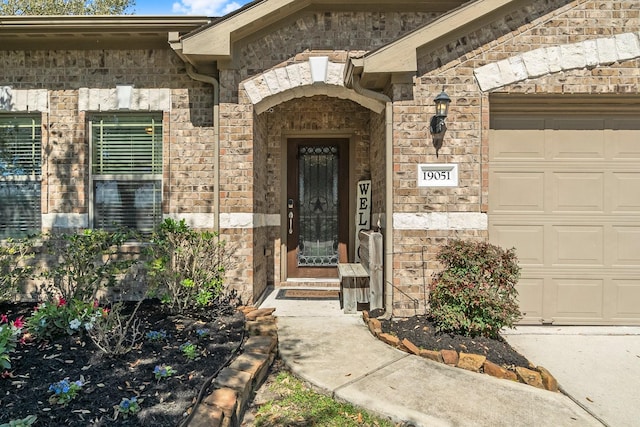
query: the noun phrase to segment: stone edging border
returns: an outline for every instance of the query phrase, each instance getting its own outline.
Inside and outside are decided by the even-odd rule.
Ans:
[[[409,353],[440,363],[474,372],[487,374],[497,378],[518,382],[553,392],[558,392],[558,382],[548,370],[541,366],[532,367],[528,369],[523,367],[516,367],[515,373],[487,360],[485,356],[471,353],[458,352],[454,350],[443,350],[437,351],[420,349],[410,341],[406,339],[401,340],[391,334],[383,333],[380,320],[370,317],[368,311],[362,311],[363,319],[369,330],[375,337],[389,345]]]
[[[276,318],[272,315],[276,308],[258,309],[254,307],[242,306],[237,309],[245,315],[245,330],[248,337],[244,343],[242,353],[234,359],[230,365],[222,369],[212,384],[213,391],[197,406],[188,427],[239,427],[241,423],[248,404],[254,393],[266,379],[269,369],[276,357],[278,340]]]

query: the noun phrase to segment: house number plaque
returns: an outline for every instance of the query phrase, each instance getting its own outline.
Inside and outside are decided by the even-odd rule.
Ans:
[[[458,187],[458,164],[418,164],[418,187]]]

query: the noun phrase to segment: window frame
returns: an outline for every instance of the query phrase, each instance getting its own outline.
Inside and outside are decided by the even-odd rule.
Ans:
[[[88,224],[91,229],[96,229],[95,218],[96,211],[95,188],[97,182],[108,182],[112,181],[128,183],[144,182],[157,183],[160,200],[158,204],[159,218],[154,224],[155,228],[162,220],[163,215],[164,187],[163,177],[164,163],[164,116],[162,112],[151,111],[147,112],[136,112],[132,111],[122,112],[116,112],[96,113],[88,114],[87,127],[87,132],[89,144],[89,204],[88,209],[89,217]],[[160,155],[157,163],[152,160],[149,172],[119,173],[94,173],[94,168],[98,163],[94,161],[94,151],[96,147],[96,139],[94,135],[95,122],[103,118],[121,118],[126,116],[127,119],[140,118],[140,124],[145,125],[144,120],[148,121],[147,125],[152,125],[152,135],[157,135],[159,130],[159,142],[151,140],[151,148],[158,144],[158,150],[152,149],[151,159],[157,159],[156,152]],[[135,207],[131,213],[136,212]],[[137,227],[133,229],[139,231]]]
[[[41,112],[28,113],[26,112],[0,112],[0,129],[7,128],[11,119],[15,120],[19,122],[24,119],[27,123],[30,119],[32,124],[26,125],[18,125],[31,130],[31,159],[29,162],[29,173],[21,174],[8,174],[0,173],[0,183],[33,183],[37,188],[37,193],[32,204],[30,204],[31,209],[38,209],[34,216],[33,227],[28,227],[23,233],[18,229],[11,230],[8,226],[7,233],[0,234],[0,240],[4,240],[10,238],[24,238],[31,234],[36,234],[42,232],[42,179],[43,157],[43,138],[42,125],[43,121]],[[19,153],[30,151],[20,148]]]

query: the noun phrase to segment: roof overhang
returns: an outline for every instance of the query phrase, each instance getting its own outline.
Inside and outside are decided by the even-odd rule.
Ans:
[[[443,13],[462,4],[465,0],[380,0],[256,0],[237,11],[219,19],[208,26],[181,37],[173,39],[171,45],[182,58],[193,65],[199,70],[208,70],[212,64],[231,60],[233,56],[233,44],[239,40],[258,34],[273,25],[302,10],[369,11],[390,11],[439,12]]]
[[[359,83],[362,87],[373,90],[383,90],[389,83],[397,81],[406,81],[417,74],[418,68],[418,50],[434,50],[489,23],[512,10],[523,7],[523,3],[530,3],[519,0],[476,0],[467,3],[445,14],[436,20],[405,36],[374,51],[369,52],[358,58],[350,58],[345,71],[345,83],[346,87],[352,87],[354,74],[359,76]]]
[[[210,23],[212,18],[188,16],[171,16],[165,17],[129,15],[125,16],[0,16],[0,50],[38,50],[85,49],[123,49],[168,48],[169,33],[187,33]]]

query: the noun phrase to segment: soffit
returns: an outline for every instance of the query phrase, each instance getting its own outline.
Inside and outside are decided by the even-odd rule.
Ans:
[[[212,18],[202,17],[165,17],[133,16],[0,16],[0,50],[45,50],[78,49],[107,49],[168,48],[168,33],[187,33],[210,23]]]

